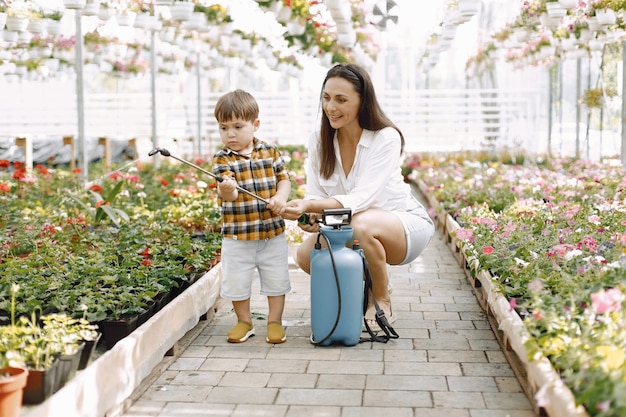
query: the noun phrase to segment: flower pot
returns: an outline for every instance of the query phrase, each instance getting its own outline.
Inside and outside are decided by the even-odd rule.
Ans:
[[[98,2],[87,2],[84,7],[82,11],[82,15],[85,16],[97,16],[100,10],[100,3]]]
[[[24,404],[39,404],[51,396],[56,390],[56,386],[57,380],[56,375],[59,364],[59,360],[55,360],[53,364],[48,368],[44,370],[29,370],[26,386],[24,387],[23,400]]]
[[[85,345],[83,343],[78,347],[76,352],[71,354],[65,355],[61,355],[59,358],[59,365],[56,374],[56,383],[55,392],[63,387],[70,380],[74,377],[78,368],[79,363],[81,356],[83,350]]]
[[[460,14],[466,16],[472,16],[478,13],[481,3],[479,0],[458,0],[458,6]]]
[[[546,5],[547,12],[550,18],[560,18],[564,17],[567,11],[567,10],[562,7],[559,2],[547,2]]]
[[[116,14],[115,17],[117,21],[119,26],[129,27],[133,26],[137,15],[137,13],[130,11],[124,11],[124,12]]]
[[[187,1],[175,1],[169,8],[171,16],[174,21],[185,21],[190,19],[192,15],[194,8],[194,3]]]
[[[101,7],[97,15],[100,20],[104,21],[108,21],[114,14],[114,13],[113,9],[106,7]]]
[[[616,23],[616,14],[614,10],[608,8],[606,9],[600,9],[596,10],[596,14],[597,20],[600,25],[611,25]]]
[[[84,342],[84,347],[81,352],[81,355],[78,366],[78,370],[82,370],[86,368],[90,362],[93,356],[93,352],[94,352],[97,345],[102,336],[102,333],[98,333],[98,335],[95,340],[89,340]]]
[[[578,0],[559,0],[559,5],[560,3],[561,7],[567,10],[569,10],[573,9],[578,6]]]
[[[85,7],[86,1],[87,0],[63,0],[64,6],[65,8],[70,9],[81,9]]]
[[[10,367],[8,368],[0,369],[0,375],[7,374],[11,375],[5,378],[0,377],[0,416],[5,417],[18,417],[20,414],[23,396],[23,390],[26,384],[28,375],[28,369]]]
[[[18,38],[18,32],[13,31],[9,30],[5,30],[1,32],[2,36],[2,40],[6,42],[16,42]]]
[[[10,31],[21,32],[26,30],[30,21],[26,17],[22,16],[17,16],[7,16],[6,23],[6,30]]]
[[[51,19],[46,19],[46,31],[49,35],[53,35],[55,36],[60,34],[61,32],[61,25],[60,21],[55,20]]]
[[[116,343],[134,331],[137,327],[138,315],[118,320],[106,319],[99,323],[99,327],[103,335],[107,350],[109,350],[114,347]]]

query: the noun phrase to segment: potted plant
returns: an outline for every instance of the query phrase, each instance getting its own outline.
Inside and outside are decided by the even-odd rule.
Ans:
[[[23,390],[27,382],[28,370],[20,367],[13,367],[8,365],[8,361],[4,360],[4,364],[0,364],[0,415],[4,417],[18,417],[20,414],[23,396]]]

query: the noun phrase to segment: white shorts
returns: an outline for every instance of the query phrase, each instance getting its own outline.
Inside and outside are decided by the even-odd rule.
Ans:
[[[417,208],[411,211],[392,211],[401,221],[404,227],[407,249],[405,258],[399,265],[404,265],[410,263],[416,259],[427,246],[434,235],[435,229],[433,221],[424,210]]]
[[[221,261],[222,265],[222,283],[220,293],[222,298],[232,301],[241,301],[249,299],[252,294],[252,285],[255,269],[258,270],[260,281],[260,294],[267,296],[278,296],[286,294],[291,290],[289,275],[288,250],[285,233],[268,240],[237,240],[230,238],[222,239]]]

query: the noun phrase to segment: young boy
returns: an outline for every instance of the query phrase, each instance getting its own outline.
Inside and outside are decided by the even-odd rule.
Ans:
[[[291,289],[288,271],[288,249],[285,236],[285,224],[282,216],[291,188],[288,171],[277,147],[256,139],[255,134],[260,125],[258,104],[252,95],[242,90],[235,90],[224,95],[217,101],[214,114],[218,123],[220,138],[225,147],[214,155],[212,163],[213,173],[225,180],[218,183],[218,192],[222,208],[222,268],[223,278],[220,296],[231,301],[238,321],[228,334],[227,342],[236,343],[244,342],[255,333],[250,310],[251,288],[255,267],[260,275],[260,294],[268,297],[267,343],[283,343],[287,339],[282,323],[285,296]],[[237,186],[267,200],[267,204],[243,192],[238,191]]]

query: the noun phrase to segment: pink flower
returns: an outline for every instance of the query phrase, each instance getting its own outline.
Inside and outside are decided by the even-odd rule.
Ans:
[[[494,252],[494,248],[491,246],[487,246],[483,248],[483,254],[492,254]]]
[[[478,224],[485,224],[491,227],[493,227],[497,225],[497,221],[493,219],[487,218],[479,218],[474,221]]]
[[[592,309],[598,314],[602,314],[606,312],[613,312],[621,310],[621,305],[624,301],[625,297],[618,288],[613,288],[608,290],[601,290],[591,295],[592,305]]]
[[[460,240],[469,240],[473,235],[473,229],[467,229],[461,228],[456,231],[456,237]]]
[[[528,289],[533,292],[535,291],[539,291],[543,289],[543,285],[541,281],[537,279],[535,279],[528,283]]]
[[[600,218],[598,215],[592,215],[587,218],[587,219],[590,223],[597,224],[595,225],[599,224]]]
[[[548,257],[564,257],[566,253],[570,251],[575,249],[575,246],[571,244],[560,244],[553,246],[547,253]]]
[[[600,402],[598,403],[596,407],[597,407],[598,411],[605,412],[610,410],[610,406],[611,402],[610,400],[606,400],[608,401]]]

